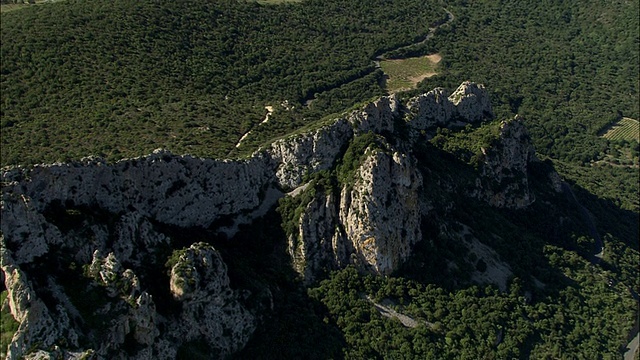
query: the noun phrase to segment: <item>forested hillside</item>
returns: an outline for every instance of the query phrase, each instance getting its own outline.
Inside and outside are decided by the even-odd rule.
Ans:
[[[608,3],[597,1],[576,2],[562,1],[527,1],[514,3],[499,1],[450,1],[447,6],[456,14],[456,21],[440,30],[434,39],[435,47],[443,57],[441,66],[447,69],[438,76],[423,81],[422,91],[437,86],[453,87],[461,79],[470,79],[487,85],[493,92],[492,102],[498,118],[505,118],[517,113],[525,117],[538,153],[563,162],[561,170],[564,175],[600,196],[608,198],[624,208],[638,210],[638,167],[610,166],[588,166],[619,151],[620,141],[612,141],[599,136],[601,131],[624,117],[638,119],[640,110],[639,75],[640,71],[639,6],[638,1],[616,1]],[[621,145],[634,159],[638,158],[638,142],[630,141]],[[613,182],[594,185],[590,179],[610,177]]]
[[[270,135],[281,135],[305,123],[304,117],[315,119],[382,94],[372,59],[375,55],[425,36],[431,23],[444,19],[446,13],[434,2],[407,0],[389,6],[385,1],[313,1],[275,6],[239,1],[188,2],[128,1],[71,1],[34,6],[2,15],[2,164],[33,163],[79,158],[91,154],[113,159],[143,155],[161,146],[178,153],[190,153],[201,156],[226,157],[243,135],[264,118],[266,104],[282,110],[281,103],[287,100],[295,113],[265,129]],[[333,89],[306,110],[301,104],[328,89]],[[339,86],[356,78],[355,86]]]
[[[98,209],[62,201],[47,205],[41,217],[81,245],[97,241],[100,228],[107,248],[129,216],[147,231],[136,236],[164,240],[152,263],[143,263],[139,275],[158,304],[159,313],[175,315],[165,286],[167,269],[191,245],[199,241],[214,247],[228,268],[229,288],[241,294],[238,301],[256,316],[256,330],[234,359],[335,359],[622,358],[627,343],[637,334],[640,281],[639,216],[640,211],[637,124],[640,114],[640,1],[533,1],[452,0],[447,2],[410,0],[190,1],[65,0],[21,7],[1,15],[0,118],[1,167],[76,160],[95,154],[112,164],[121,159],[142,156],[160,148],[197,157],[244,158],[265,144],[342,120],[344,128],[355,129],[350,110],[367,118],[371,100],[390,93],[380,60],[437,56],[437,74],[419,82],[417,88],[396,94],[400,109],[384,130],[355,135],[333,151],[336,159],[322,171],[306,173],[295,186],[277,187],[282,199],[246,225],[234,219],[253,216],[253,207],[223,214],[206,228],[164,223],[139,209],[152,203],[131,195],[137,206]],[[290,248],[306,219],[349,205],[338,201],[362,179],[363,159],[376,151],[416,165],[411,180],[419,182],[420,236],[403,265],[389,276],[374,276],[350,266],[321,269],[325,277],[303,284]],[[530,131],[519,140],[533,144],[536,153],[522,173],[503,170],[514,182],[523,181],[531,201],[521,208],[499,208],[470,193],[504,185],[480,175],[490,148],[499,148],[503,121],[517,117]],[[411,129],[410,99],[440,86],[444,99],[463,81],[485,84],[495,118],[466,123],[455,119],[430,129]],[[45,274],[73,274],[83,285],[94,280],[57,244],[46,262],[27,263],[36,283],[48,284]],[[193,339],[178,345],[177,358],[212,358],[211,344]],[[233,187],[241,183],[220,169],[208,174],[192,172],[165,188],[165,197],[180,195],[191,176],[221,176]],[[306,149],[303,140],[343,139],[344,135],[322,132],[279,144],[279,150]],[[169,168],[195,160],[158,152],[152,157]],[[24,196],[6,195],[15,208],[36,212]],[[3,189],[31,180],[10,169]],[[17,327],[7,321],[2,328],[3,349]],[[123,344],[127,354],[140,354],[141,345],[128,338]],[[148,162],[143,159],[113,165],[128,171]],[[303,170],[295,156],[275,157],[279,161],[291,160],[292,173]],[[202,194],[186,201],[187,206],[216,192],[203,185]],[[101,338],[93,333],[81,348],[90,349]],[[341,224],[317,228],[338,235]],[[108,165],[92,160],[86,163],[101,170]],[[254,191],[265,201],[267,185]],[[610,129],[624,129],[623,136],[612,136]],[[66,197],[77,194],[52,185]],[[163,197],[142,179],[150,194]],[[79,317],[76,326],[92,326]],[[236,234],[221,234],[235,225]],[[296,153],[303,158],[316,149]],[[183,176],[168,170],[163,176]]]

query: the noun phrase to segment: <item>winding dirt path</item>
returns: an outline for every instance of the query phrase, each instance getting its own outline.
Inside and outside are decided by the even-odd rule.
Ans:
[[[453,14],[445,8],[443,8],[447,15],[446,19],[436,24],[434,27],[430,27],[426,36],[424,39],[407,45],[401,46],[391,50],[387,51],[387,53],[389,52],[407,48],[417,45],[420,45],[425,43],[429,40],[435,36],[435,31],[439,28],[452,22],[456,18]],[[383,54],[382,54],[375,57],[374,62],[376,68],[380,68],[380,61],[386,60]]]
[[[439,28],[452,22],[456,18],[450,11],[445,8],[442,9],[446,12],[446,18],[438,23],[436,23],[434,27],[430,27],[427,34],[424,39],[415,42],[407,45],[403,45],[387,51],[385,52],[390,52],[417,45],[423,44],[429,40],[435,35],[435,31]],[[360,79],[365,76],[370,74],[373,70],[381,68],[380,61],[386,60],[383,54],[381,54],[372,59],[374,67],[372,71],[368,71],[361,76],[357,78],[346,81],[338,84],[324,91],[328,91],[339,87],[349,83]],[[315,97],[311,97],[302,101],[303,105],[308,107],[315,99]]]

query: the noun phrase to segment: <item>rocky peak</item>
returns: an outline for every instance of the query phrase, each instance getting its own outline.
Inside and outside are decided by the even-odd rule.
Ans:
[[[295,135],[275,142],[265,151],[275,164],[275,176],[280,187],[287,188],[294,188],[301,185],[303,177],[314,172],[331,168],[342,149],[353,136],[353,128],[346,119],[339,119],[333,123],[311,132]]]
[[[412,245],[421,240],[420,221],[420,206],[418,202],[418,194],[422,184],[422,177],[415,167],[415,160],[405,154],[394,151],[389,153],[379,149],[370,152],[359,167],[357,178],[352,188],[345,186],[341,192],[340,218],[345,230],[346,237],[354,251],[360,266],[381,274],[391,274],[411,253]]]
[[[211,244],[197,243],[175,250],[168,269],[164,267],[169,249],[177,243],[167,228],[219,232],[225,228],[222,223],[259,213],[284,195],[280,190],[296,189],[287,197],[301,197],[291,220],[295,232],[288,235],[289,252],[295,268],[308,282],[316,279],[326,271],[354,264],[361,270],[384,275],[392,273],[411,255],[413,246],[422,240],[421,223],[432,207],[422,194],[424,178],[411,148],[422,131],[478,121],[492,115],[489,98],[484,86],[466,82],[450,95],[444,89],[436,89],[407,101],[403,107],[395,96],[381,98],[316,129],[283,138],[243,160],[216,160],[174,155],[161,149],[147,156],[108,164],[94,157],[67,164],[52,164],[2,170],[2,267],[12,313],[21,324],[8,349],[11,358],[25,356],[30,352],[66,357],[70,351],[106,357],[175,358],[179,347],[194,341],[204,341],[216,357],[224,357],[244,347],[256,327],[255,315],[244,306],[239,291],[232,289],[222,255]],[[521,118],[501,124],[500,137],[485,153],[473,196],[499,207],[522,208],[534,201],[528,189],[527,166],[536,156]],[[90,309],[76,306],[71,296],[78,293],[106,300]],[[398,130],[403,115],[413,141],[386,142]],[[97,333],[83,334],[84,324],[97,318],[107,319]],[[325,169],[331,186],[303,183]],[[70,290],[62,277],[73,273],[78,287]],[[128,354],[123,344],[135,341],[136,354]],[[62,275],[48,274],[52,269],[76,269]],[[358,140],[369,138],[374,141],[357,147]],[[151,294],[169,295],[162,302]],[[55,299],[55,303],[45,303],[43,299]],[[167,310],[167,301],[176,309]],[[59,345],[59,353],[49,350]],[[79,345],[93,344],[91,349]]]
[[[387,97],[383,97],[375,101],[364,106],[362,110],[353,112],[346,117],[355,129],[355,134],[364,134],[370,132],[379,134],[385,132],[394,132],[394,122],[399,113],[397,96],[394,94]]]
[[[467,81],[465,81],[449,96],[449,100],[455,107],[458,117],[469,123],[474,123],[482,120],[488,117],[492,117],[490,98],[485,88],[482,84],[478,84]]]
[[[445,89],[437,88],[408,100],[406,106],[407,113],[405,118],[412,132],[413,141],[419,137],[420,132],[427,130],[434,130],[438,127],[461,127],[468,123],[475,123],[493,116],[489,95],[483,85],[467,82],[461,84],[453,93],[449,94]]]
[[[482,148],[483,158],[481,166],[481,177],[476,180],[477,189],[473,195],[488,202],[491,206],[516,209],[525,208],[535,200],[529,189],[528,166],[531,161],[538,161],[528,132],[521,117],[517,116],[514,119],[502,122],[500,126],[500,134],[497,140],[488,148]]]
[[[254,317],[238,300],[239,296],[237,292],[231,289],[226,266],[217,250],[205,243],[197,243],[180,252],[176,263],[171,267],[170,287],[173,297],[181,302],[182,310],[168,325],[166,339],[172,341],[188,342],[193,340],[202,339],[211,346],[219,358],[224,358],[242,348],[248,341],[256,326]]]

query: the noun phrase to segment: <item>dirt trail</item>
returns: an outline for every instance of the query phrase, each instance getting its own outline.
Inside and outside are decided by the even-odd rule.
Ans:
[[[434,27],[430,27],[426,36],[424,39],[410,44],[397,47],[386,52],[402,49],[406,48],[424,43],[431,39],[435,35],[435,31],[439,28],[452,22],[456,18],[450,11],[445,8],[442,9],[446,12],[446,19],[438,23]],[[378,55],[373,59],[374,69],[380,69],[380,61],[386,60],[384,55]],[[349,80],[343,83],[339,83],[330,89],[326,89],[325,91],[331,90],[344,85],[351,82],[359,79],[371,73],[367,72],[358,78]],[[303,105],[308,107],[315,99],[315,97],[311,97],[302,101]],[[435,54],[433,55],[429,55],[434,57],[433,61],[438,63],[441,59],[440,55]],[[438,59],[437,61],[434,60]]]
[[[257,125],[259,125],[267,123],[274,110],[274,108],[275,107],[267,105],[269,106],[264,106],[267,111],[267,112],[264,119]],[[250,134],[254,127],[253,127],[242,136],[237,143],[236,142],[235,148],[239,148],[241,145],[243,140]]]
[[[398,47],[389,51],[388,52],[402,49],[417,45],[424,44],[434,36],[435,36],[435,31],[442,26],[446,25],[452,22],[456,18],[453,14],[445,8],[443,8],[447,15],[446,19],[435,26],[429,28],[426,37],[422,40],[406,45]],[[374,63],[375,63],[376,68],[380,68],[380,61],[386,60],[383,54],[376,56]],[[439,62],[441,57],[437,55],[438,60],[436,61]]]
[[[376,303],[371,297],[367,296],[366,295],[366,299],[371,303],[372,303],[382,316],[389,318],[395,318],[399,320],[403,325],[410,328],[414,328],[418,326],[420,322],[406,315],[399,313],[385,304]],[[421,321],[428,326],[431,327],[434,325],[432,323],[425,321]],[[387,299],[387,304],[392,304],[392,302]]]

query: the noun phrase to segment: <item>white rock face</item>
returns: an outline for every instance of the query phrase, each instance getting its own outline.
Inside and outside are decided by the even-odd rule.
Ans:
[[[8,250],[2,249],[2,267],[8,292],[9,308],[20,326],[7,350],[7,359],[52,357],[78,358],[91,352],[101,358],[174,359],[180,345],[203,338],[216,354],[213,358],[223,358],[240,349],[246,344],[256,327],[254,316],[239,302],[237,293],[230,288],[226,267],[217,251],[209,245],[198,243],[185,250],[171,271],[171,275],[166,284],[176,295],[178,310],[168,315],[159,315],[153,297],[141,287],[143,284],[132,269],[126,269],[113,252],[104,255],[97,249],[93,254],[92,261],[87,267],[87,276],[93,280],[86,288],[79,289],[84,296],[97,291],[104,294],[101,300],[94,304],[90,314],[80,313],[74,305],[87,300],[76,298],[71,301],[54,278],[50,277],[45,287],[40,286],[37,291],[24,272],[17,267]],[[95,348],[78,351],[80,336],[94,337]],[[93,335],[85,333],[86,328],[77,326],[88,321],[100,321],[102,329],[91,329],[98,332]],[[134,340],[138,348],[135,354],[128,353],[122,348],[129,337]],[[49,293],[56,301],[43,302],[38,294]],[[76,349],[73,353],[59,347],[61,344]],[[190,286],[177,286],[181,279]],[[181,294],[177,294],[176,288],[180,288]],[[162,333],[159,327],[162,322],[163,326]]]
[[[362,270],[382,274],[388,274],[397,269],[410,254],[413,244],[423,239],[420,228],[421,218],[420,205],[418,195],[422,185],[422,177],[415,167],[414,160],[401,152],[367,149],[365,158],[357,170],[353,185],[344,184],[339,194],[324,194],[320,188],[310,202],[306,204],[298,222],[298,233],[289,235],[289,251],[293,261],[295,270],[299,272],[307,282],[311,282],[328,270],[340,268],[350,263],[354,264]]]
[[[418,130],[423,130],[439,126],[445,126],[452,117],[455,111],[455,107],[449,99],[446,90],[441,88],[437,88],[426,93],[410,99],[407,102],[407,107],[410,111],[412,115],[409,123],[412,128]]]
[[[412,246],[422,238],[420,227],[420,206],[418,202],[418,192],[422,184],[422,177],[408,156],[397,152],[389,154],[381,150],[375,150],[368,155],[359,168],[359,178],[351,189],[347,187],[343,188],[341,196],[340,215],[341,222],[344,226],[347,238],[359,260],[376,273],[389,274],[399,266],[411,253]]]
[[[406,106],[409,112],[409,126],[415,131],[419,131],[434,128],[440,126],[447,126],[453,121],[461,121],[465,123],[474,123],[493,116],[489,95],[483,85],[469,82],[463,82],[450,96],[443,88],[437,88],[426,93],[408,100]]]
[[[491,115],[492,113],[489,95],[483,85],[464,81],[449,97],[449,99],[454,106],[459,117],[470,123],[477,122]]]
[[[311,132],[292,136],[275,142],[265,151],[276,163],[276,175],[279,186],[287,188],[294,188],[301,185],[304,175],[331,168],[340,153],[354,135],[370,132],[379,133],[385,131],[394,132],[394,121],[398,116],[399,112],[397,99],[395,95],[388,97],[384,97],[338,119],[331,124]]]
[[[134,210],[145,216],[169,224],[181,226],[207,226],[220,215],[233,214],[245,209],[256,207],[259,202],[259,192],[270,175],[267,161],[258,156],[246,161],[219,161],[193,158],[188,156],[175,156],[163,151],[157,151],[146,157],[121,161],[111,166],[92,161],[83,163],[44,165],[35,167],[29,171],[26,179],[12,192],[24,195],[38,212],[43,212],[48,204],[58,201],[76,206],[92,206],[114,213]]]
[[[368,132],[381,133],[386,131],[390,132],[394,132],[394,120],[398,117],[399,111],[397,98],[395,94],[394,94],[388,97],[383,97],[367,105],[360,111],[355,111],[348,115],[347,118],[354,128],[356,134],[363,134]]]
[[[18,330],[14,335],[7,349],[7,359],[19,359],[29,350],[34,340],[32,339],[37,339],[45,348],[53,346],[58,338],[64,331],[58,325],[65,325],[54,321],[47,307],[42,300],[37,297],[34,290],[25,273],[15,265],[7,249],[0,249],[2,262],[2,268],[5,278],[5,285],[8,291],[8,296],[10,311],[15,320],[20,323]]]
[[[293,261],[294,270],[301,274],[308,284],[327,271],[343,267],[348,264],[348,255],[354,252],[349,246],[341,229],[338,206],[339,201],[334,194],[328,194],[320,193],[307,205],[299,220],[298,234],[291,235],[288,240],[288,249]]]
[[[276,175],[279,186],[286,188],[295,188],[302,183],[303,176],[321,170],[325,170],[332,167],[336,158],[345,145],[353,136],[352,126],[342,118],[331,124],[310,133],[298,135],[277,141],[271,145],[267,152],[277,164]]]
[[[9,347],[10,359],[27,356],[27,350],[34,350],[33,355],[72,358],[94,353],[97,357],[170,359],[175,357],[180,345],[204,339],[215,352],[211,357],[224,357],[244,347],[257,323],[230,286],[226,267],[216,249],[203,243],[188,246],[168,275],[163,266],[174,235],[164,228],[224,230],[217,220],[251,218],[251,214],[264,214],[261,202],[274,203],[284,189],[300,188],[306,175],[333,168],[353,138],[367,133],[386,134],[397,132],[403,112],[411,135],[456,121],[474,122],[492,115],[487,93],[483,86],[465,82],[450,96],[441,88],[409,100],[404,108],[394,96],[384,97],[315,130],[279,140],[245,160],[215,160],[173,155],[162,150],[141,158],[123,160],[111,165],[93,158],[70,164],[39,165],[29,169],[16,168],[2,171],[2,265],[12,313],[21,324]],[[413,245],[422,239],[420,221],[430,207],[418,201],[423,181],[408,143],[396,149],[385,143],[382,149],[369,148],[360,160],[354,179],[332,193],[320,191],[306,204],[298,221],[298,236],[289,238],[289,249],[296,270],[310,282],[321,273],[353,263],[362,270],[389,275],[410,256]],[[526,166],[534,157],[526,131],[516,122],[504,124],[502,145],[488,151],[475,195],[495,206],[521,208],[534,201],[527,191]],[[26,270],[41,266],[60,255],[81,274],[84,265],[91,274],[80,279],[92,282],[84,292],[94,291],[107,298],[106,304],[96,304],[88,316],[76,308],[61,279],[52,274],[48,280]],[[144,269],[150,264],[160,265],[164,291],[180,310],[161,313],[162,302],[153,298]],[[96,315],[110,320],[105,325],[108,335],[83,334],[83,317]],[[80,335],[99,339],[95,349],[78,349]],[[122,346],[135,340],[137,352],[129,355]],[[486,179],[496,179],[504,188],[488,187]],[[42,299],[54,297],[56,304],[44,303]]]
[[[168,330],[165,338],[170,341],[177,339],[182,342],[186,342],[202,338],[209,344],[212,344],[217,357],[224,358],[245,346],[255,329],[256,325],[253,315],[238,302],[236,293],[230,288],[227,268],[219,254],[212,246],[202,243],[198,243],[189,247],[179,258],[177,262],[171,269],[171,291],[174,297],[182,302],[182,310],[176,318],[167,322]]]

